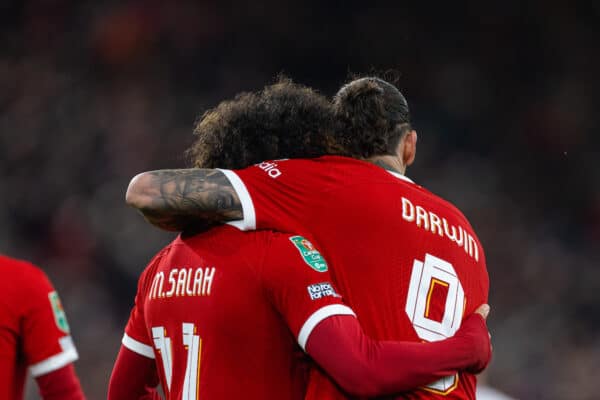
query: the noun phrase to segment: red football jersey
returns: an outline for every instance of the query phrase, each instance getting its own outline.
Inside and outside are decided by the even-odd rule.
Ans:
[[[22,399],[27,367],[34,377],[42,376],[63,367],[76,360],[78,356],[70,336],[66,317],[58,296],[45,274],[40,269],[26,262],[13,259],[0,255],[0,337],[0,399],[15,400]]]
[[[244,232],[226,225],[198,235],[186,238],[178,237],[154,258],[141,276],[134,308],[126,328],[122,344],[134,352],[155,359],[163,387],[169,399],[302,399],[306,390],[308,360],[302,351],[313,328],[322,320],[333,315],[355,315],[344,304],[332,285],[325,260],[309,241],[300,236],[266,232]]]
[[[436,341],[452,336],[460,326],[463,317],[471,313],[481,304],[488,301],[488,278],[483,249],[470,224],[457,208],[399,174],[392,173],[370,163],[345,157],[326,156],[315,159],[300,159],[266,162],[238,171],[223,170],[235,188],[243,205],[244,220],[229,223],[243,229],[271,229],[301,233],[316,243],[333,266],[331,272],[334,282],[356,313],[366,333],[376,339],[426,341]],[[452,376],[397,398],[424,398],[475,399],[476,377],[471,374],[463,373],[458,376]],[[318,398],[334,398],[335,387],[322,377],[311,379],[311,392]]]

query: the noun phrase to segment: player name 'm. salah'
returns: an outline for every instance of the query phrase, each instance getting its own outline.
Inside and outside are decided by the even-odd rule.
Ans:
[[[174,297],[189,296],[206,296],[210,295],[216,267],[197,267],[195,268],[174,268],[170,270],[168,277],[167,288],[165,288],[165,273],[161,271],[156,273],[153,279],[151,287],[148,296],[149,299],[158,299]]]
[[[449,225],[448,221],[444,217],[441,218],[433,212],[429,211],[418,205],[415,206],[411,201],[406,198],[402,197],[402,215],[403,219],[409,222],[414,222],[419,227],[429,231],[442,237],[446,237],[460,247],[463,247],[465,252],[477,261],[479,260],[479,253],[476,241],[462,226]]]

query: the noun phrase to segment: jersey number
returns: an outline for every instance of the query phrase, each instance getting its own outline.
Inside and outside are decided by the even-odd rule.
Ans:
[[[424,261],[414,260],[405,310],[418,336],[425,341],[438,341],[453,336],[460,327],[464,311],[464,291],[457,275],[452,265],[448,262],[426,253]],[[442,316],[436,320],[430,318],[429,313],[433,294],[436,289],[443,289],[446,293],[444,310]],[[446,394],[455,389],[458,383],[458,376],[445,377],[425,387],[437,393]]]
[[[192,323],[182,323],[183,346],[187,351],[187,359],[182,394],[182,400],[194,400],[198,399],[199,391],[200,356],[201,352],[202,341],[199,335],[196,335],[196,326]],[[166,336],[166,331],[164,327],[160,326],[151,328],[155,347],[159,352],[162,363],[168,392],[171,388],[173,365],[172,348],[172,339]]]

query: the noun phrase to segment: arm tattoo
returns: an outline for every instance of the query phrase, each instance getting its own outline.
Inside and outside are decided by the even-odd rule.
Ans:
[[[243,212],[240,200],[228,179],[221,171],[208,169],[183,169],[179,170],[161,170],[149,172],[151,180],[149,185],[142,188],[144,195],[150,199],[144,206],[139,208],[146,219],[153,224],[168,230],[185,230],[193,226],[206,225],[243,218]]]

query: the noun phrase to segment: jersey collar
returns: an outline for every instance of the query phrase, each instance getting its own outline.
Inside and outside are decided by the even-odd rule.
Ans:
[[[409,178],[404,175],[401,174],[393,171],[387,170],[386,170],[388,173],[400,179],[414,184],[414,182]]]

